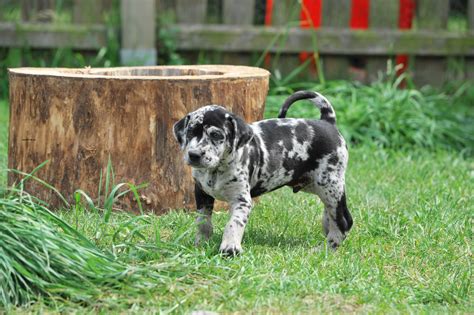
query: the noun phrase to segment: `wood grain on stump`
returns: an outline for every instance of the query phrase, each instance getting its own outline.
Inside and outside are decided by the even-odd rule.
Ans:
[[[194,208],[193,183],[189,167],[184,165],[180,151],[172,132],[173,124],[189,112],[207,104],[219,104],[239,115],[249,122],[262,119],[265,99],[267,94],[269,73],[263,69],[239,66],[161,66],[153,67],[87,69],[10,68],[10,107],[9,168],[29,173],[45,160],[50,161],[35,175],[57,188],[70,202],[76,189],[82,189],[94,198],[98,197],[100,178],[104,176],[109,157],[113,165],[116,183],[125,182],[136,184],[148,183],[147,187],[139,191],[145,208],[158,212],[179,208]],[[25,190],[55,206],[62,206],[54,193],[33,181],[29,181]],[[136,210],[136,202],[131,194],[122,199],[123,205]],[[20,176],[10,173],[8,180],[9,186],[19,181]]]

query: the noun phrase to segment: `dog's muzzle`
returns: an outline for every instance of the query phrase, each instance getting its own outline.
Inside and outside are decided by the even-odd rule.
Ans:
[[[187,161],[189,165],[196,167],[201,166],[201,163],[202,153],[196,150],[189,150],[188,153],[186,160]]]

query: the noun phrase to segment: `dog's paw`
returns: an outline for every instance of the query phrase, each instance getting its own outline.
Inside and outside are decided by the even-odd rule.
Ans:
[[[201,223],[203,224],[199,225],[195,240],[195,245],[198,246],[204,243],[208,242],[211,237],[213,233],[213,228],[211,224]]]
[[[328,242],[328,247],[334,251],[337,250],[337,249],[339,246],[340,245],[339,242],[336,241],[331,239],[328,239],[327,244]]]
[[[327,237],[327,241],[328,247],[334,250],[336,250],[342,243],[345,238],[345,234],[340,232],[341,231],[335,230],[337,231],[330,231]]]
[[[240,245],[230,244],[222,244],[220,247],[219,251],[223,256],[230,257],[236,256],[242,253],[243,251],[242,247]]]

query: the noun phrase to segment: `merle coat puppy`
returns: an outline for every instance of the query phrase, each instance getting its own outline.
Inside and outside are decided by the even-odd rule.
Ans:
[[[345,174],[348,158],[348,150],[343,138],[337,129],[335,112],[327,99],[319,93],[308,91],[301,91],[293,94],[283,103],[278,119],[270,119],[248,124],[242,119],[220,106],[214,105],[206,106],[188,114],[174,125],[174,133],[184,155],[184,162],[192,167],[192,174],[195,180],[195,197],[199,214],[197,221],[198,225],[197,244],[210,238],[213,230],[211,219],[215,198],[229,203],[231,216],[225,228],[219,251],[224,254],[234,255],[242,252],[241,243],[245,227],[252,208],[252,198],[284,186],[291,186],[294,192],[303,191],[318,195],[325,207],[322,221],[324,231],[329,245],[334,249],[339,246],[352,226],[353,222],[346,203],[345,186]],[[285,118],[287,111],[292,103],[306,98],[320,109],[322,117],[318,120]]]

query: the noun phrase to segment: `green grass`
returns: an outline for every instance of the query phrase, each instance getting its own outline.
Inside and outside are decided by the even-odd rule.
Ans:
[[[53,301],[59,297],[78,302],[84,302],[98,295],[103,287],[113,288],[131,285],[130,281],[143,271],[138,268],[129,267],[115,259],[113,255],[103,252],[88,239],[78,232],[39,202],[18,188],[9,190],[0,200],[0,267],[0,305],[23,305],[31,303],[38,296],[52,297]]]
[[[208,245],[198,248],[193,247],[195,214],[178,211],[162,216],[148,215],[138,216],[117,212],[106,218],[108,211],[86,211],[83,206],[60,211],[56,214],[92,242],[91,251],[108,256],[110,266],[139,271],[117,277],[98,272],[96,280],[81,280],[67,272],[54,291],[45,285],[46,294],[36,290],[36,303],[10,310],[16,312],[58,311],[65,312],[142,312],[209,310],[224,312],[373,312],[472,313],[474,309],[472,262],[474,167],[473,159],[456,151],[429,150],[412,147],[401,149],[386,149],[367,143],[352,147],[347,178],[348,202],[356,223],[348,238],[336,253],[326,249],[320,223],[322,205],[314,196],[303,193],[294,194],[287,188],[262,196],[253,211],[244,238],[244,255],[231,259],[218,256],[218,247],[228,214],[220,211],[214,215],[215,233]],[[1,163],[6,163],[6,102],[0,104]],[[81,296],[73,285],[67,290],[67,281],[78,280],[85,286]],[[49,253],[56,256],[67,251],[67,246],[61,246]],[[37,231],[33,222],[25,221],[30,228],[25,231]],[[64,233],[64,226],[56,225],[57,233]],[[50,265],[52,270],[61,270],[61,264]],[[79,270],[88,266],[75,263]],[[31,253],[32,261],[40,261]]]
[[[347,180],[349,206],[354,217],[355,225],[344,245],[336,252],[317,247],[324,243],[320,221],[322,205],[314,196],[302,193],[294,194],[286,188],[262,197],[255,207],[249,221],[243,243],[245,254],[229,260],[218,255],[218,246],[228,214],[222,211],[214,215],[215,234],[208,245],[197,249],[193,245],[195,214],[178,211],[162,216],[149,215],[137,217],[122,213],[114,213],[106,224],[100,214],[84,211],[62,211],[58,214],[104,251],[113,253],[119,262],[133,266],[172,266],[161,270],[167,277],[158,278],[156,286],[150,285],[141,291],[123,286],[120,291],[107,290],[81,304],[68,299],[59,299],[54,303],[41,301],[23,310],[98,311],[118,311],[131,310],[136,313],[173,309],[180,312],[195,310],[272,312],[388,312],[473,312],[472,262],[474,166],[472,161],[444,152],[431,153],[426,151],[403,152],[367,147],[352,148]],[[143,281],[150,282],[145,273]]]

